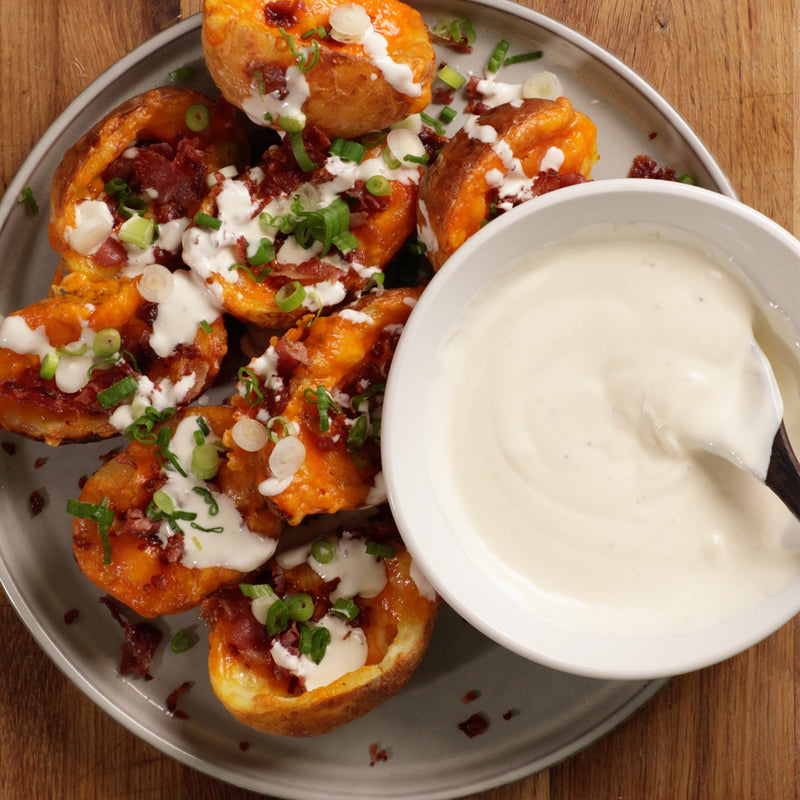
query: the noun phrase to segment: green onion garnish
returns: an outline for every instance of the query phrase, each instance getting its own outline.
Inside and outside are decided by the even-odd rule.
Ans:
[[[318,562],[322,564],[327,564],[333,561],[336,555],[337,548],[335,544],[329,540],[325,539],[318,539],[311,545],[310,552],[311,556]]]
[[[684,174],[676,178],[678,182],[687,184],[692,185],[697,185],[695,179],[692,175],[688,174]]]
[[[292,152],[298,165],[302,171],[307,172],[313,170],[317,165],[310,158],[306,150],[302,135],[299,131],[287,131],[287,135]]]
[[[505,58],[502,66],[509,66],[517,63],[521,63],[539,59],[543,56],[543,51],[532,51],[520,54],[519,54]]]
[[[147,204],[144,199],[131,194],[121,196],[117,207],[117,211],[122,218],[127,220],[137,216],[143,216],[147,209]]]
[[[147,249],[156,239],[157,225],[154,220],[142,216],[134,215],[126,220],[120,227],[118,232],[118,236],[121,241],[131,244],[143,250]]]
[[[197,226],[215,230],[219,230],[222,224],[221,220],[203,212],[197,212],[193,221]]]
[[[209,442],[205,442],[194,448],[192,452],[190,469],[193,476],[199,480],[210,480],[215,477],[219,469],[220,463],[220,455],[215,445]]]
[[[450,87],[457,90],[461,88],[466,81],[466,78],[450,66],[446,64],[437,72],[437,77]]]
[[[375,196],[385,196],[391,194],[391,184],[388,178],[380,174],[371,176],[364,185],[369,193]]]
[[[296,621],[306,621],[311,618],[314,612],[314,602],[312,596],[306,593],[295,593],[286,595],[283,599],[287,609],[288,619]]]
[[[354,396],[351,400],[350,407],[355,411],[359,410],[363,402],[384,391],[386,386],[386,381],[378,381],[371,384],[365,389],[363,393]]]
[[[305,390],[304,394],[305,398],[308,402],[316,405],[318,409],[319,421],[319,431],[324,432],[330,430],[330,413],[337,414],[343,413],[341,409],[333,400],[324,385],[319,385],[315,390],[309,387]]]
[[[457,115],[457,111],[450,106],[445,106],[440,110],[439,115],[440,119],[446,124],[448,124],[454,120]]]
[[[193,68],[187,65],[179,68],[168,73],[169,81],[176,82],[187,80],[193,76]]]
[[[309,656],[314,663],[319,664],[324,656],[328,646],[331,641],[331,635],[328,629],[323,626],[319,626],[313,629],[311,636],[311,647]]]
[[[248,257],[248,261],[251,266],[258,267],[262,266],[274,260],[275,256],[275,252],[273,242],[267,238],[261,238],[259,245],[255,253]]]
[[[210,324],[205,320],[200,320],[199,327],[207,334],[212,334],[212,328]]]
[[[132,376],[126,376],[126,377],[107,388],[97,393],[97,400],[104,409],[109,409],[118,405],[124,400],[136,392],[138,385],[137,379]]]
[[[350,230],[346,230],[332,237],[331,244],[339,250],[345,256],[351,252],[359,248],[361,244],[358,238]],[[322,302],[320,300],[319,307],[320,311],[322,307]]]
[[[171,640],[170,647],[171,651],[177,654],[185,652],[191,648],[192,644],[191,640],[188,634],[184,629],[179,629],[174,635]]]
[[[363,414],[356,418],[348,433],[346,444],[347,450],[357,450],[363,448],[369,433],[369,423],[367,415]]]
[[[331,608],[331,611],[341,616],[349,621],[353,621],[359,614],[359,608],[351,599],[344,597],[339,597]]]
[[[288,627],[289,621],[288,609],[286,603],[278,597],[270,606],[267,613],[266,630],[269,635],[273,635],[283,632]]]
[[[410,154],[405,155],[403,158],[404,161],[417,164],[421,164],[423,165],[428,163],[430,159],[429,153],[424,153],[423,155],[417,156]]]
[[[216,516],[219,512],[219,506],[210,490],[205,487],[195,486],[192,491],[201,496],[202,496],[208,506],[208,512],[210,516]]]
[[[201,103],[196,103],[189,107],[185,115],[185,122],[188,128],[194,132],[202,132],[209,126],[211,117],[210,112],[207,106]]]
[[[103,563],[108,564],[112,563],[112,558],[109,535],[109,529],[114,520],[114,511],[109,508],[109,497],[104,497],[99,505],[72,499],[68,499],[66,509],[68,513],[75,517],[95,522],[98,526],[103,552]]]
[[[247,266],[242,264],[233,264],[229,267],[229,271],[240,270],[244,272],[256,283],[262,283],[273,271],[273,267],[266,267],[257,273],[255,272]]]
[[[258,405],[263,399],[263,394],[261,391],[258,378],[252,370],[246,367],[241,367],[238,371],[237,376],[239,381],[244,383],[243,396],[248,402],[252,406]],[[251,402],[250,395],[254,395],[254,398]]]
[[[241,583],[237,585],[243,595],[250,598],[255,598],[263,596],[275,596],[275,593],[270,584],[255,584]]]
[[[173,469],[179,473],[182,477],[187,477],[187,473],[182,467],[174,453],[170,450],[169,446],[171,439],[171,430],[167,427],[163,427],[158,431],[156,444],[158,448],[157,456],[161,464],[164,469]]]
[[[121,336],[118,330],[113,328],[108,328],[100,330],[96,333],[92,343],[92,349],[95,356],[101,359],[108,359],[118,353],[121,345]]]
[[[283,35],[287,42],[292,55],[298,60],[298,69],[302,72],[310,70],[317,63],[320,48],[319,43],[316,39],[311,39],[312,53],[310,57],[306,54],[298,52],[295,46],[293,38],[282,26],[277,29]]]
[[[444,135],[446,131],[443,125],[437,120],[426,113],[422,111],[420,115],[421,120],[435,131],[439,135]]]
[[[58,364],[60,360],[60,354],[56,351],[49,351],[41,361],[39,375],[44,380],[51,380],[55,375]]]
[[[281,311],[286,312],[290,312],[296,310],[303,302],[306,296],[306,289],[296,280],[284,284],[275,294],[274,298],[276,304]]]
[[[380,558],[394,558],[396,555],[396,547],[372,541],[367,543],[366,548],[366,554]]]
[[[32,190],[30,186],[26,186],[22,190],[18,198],[18,202],[24,204],[30,214],[34,215],[38,214],[39,207],[34,197]]]
[[[486,68],[489,73],[497,73],[503,64],[510,44],[507,40],[503,39],[496,46],[489,60]]]
[[[108,181],[104,186],[103,191],[108,195],[117,199],[128,196],[132,193],[130,187],[122,178],[116,177]]]
[[[343,160],[360,164],[366,154],[367,147],[359,142],[345,139],[338,155]]]

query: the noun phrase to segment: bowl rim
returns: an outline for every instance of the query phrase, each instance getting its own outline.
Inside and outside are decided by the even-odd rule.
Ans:
[[[389,504],[404,541],[418,565],[444,599],[464,619],[497,643],[544,666],[597,679],[654,679],[689,672],[727,659],[768,636],[800,612],[800,569],[793,580],[772,595],[709,628],[694,632],[642,639],[585,633],[528,615],[516,608],[496,577],[481,569],[459,544],[436,502],[424,453],[426,387],[436,352],[460,309],[486,282],[502,273],[514,256],[528,249],[537,221],[545,231],[542,243],[562,238],[545,224],[568,207],[584,204],[601,214],[601,222],[646,222],[646,211],[658,203],[680,217],[697,234],[699,224],[719,227],[714,233],[718,247],[727,250],[725,237],[746,230],[750,249],[763,240],[773,249],[767,255],[800,265],[800,242],[773,220],[737,200],[707,189],[675,182],[622,178],[591,182],[563,188],[512,209],[475,234],[438,271],[424,291],[402,333],[388,377],[384,401],[381,442],[383,469]],[[610,197],[629,210],[634,219],[619,219],[611,213]],[[500,258],[484,258],[502,237],[510,253]],[[460,271],[469,290],[453,291],[453,277]]]

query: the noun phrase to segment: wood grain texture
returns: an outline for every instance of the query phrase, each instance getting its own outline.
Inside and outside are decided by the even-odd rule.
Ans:
[[[726,170],[742,199],[800,234],[800,23],[794,0],[592,0],[525,0],[525,4],[561,21],[600,43],[644,76],[685,116]],[[511,785],[473,796],[471,800],[732,800],[756,798],[787,800],[800,796],[797,752],[800,741],[800,701],[795,687],[800,642],[797,619],[751,650],[718,666],[675,679],[641,711],[606,738],[549,771]],[[259,796],[218,782],[159,754],[97,709],[44,657],[4,597],[0,593],[0,732],[0,796],[6,800],[38,797],[71,800],[141,800],[160,797],[172,800],[248,800]],[[123,4],[95,0],[50,0],[45,4],[0,0],[0,192],[4,190],[32,146],[62,109],[105,68],[157,31],[200,9],[201,0],[130,0]]]

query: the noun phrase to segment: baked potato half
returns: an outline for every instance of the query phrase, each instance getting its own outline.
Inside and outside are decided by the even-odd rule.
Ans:
[[[251,451],[258,454],[257,478],[259,489],[274,510],[291,525],[298,525],[307,515],[325,514],[377,505],[386,500],[381,473],[379,437],[383,387],[400,333],[422,289],[414,288],[372,292],[337,312],[308,324],[307,318],[281,336],[275,337],[266,352],[240,371],[238,391],[231,401],[239,419],[225,437],[231,470],[245,469]]]
[[[96,281],[79,272],[68,273],[48,297],[5,317],[0,324],[0,427],[51,445],[108,438],[122,431],[130,421],[133,405],[149,404],[161,408],[187,405],[209,386],[218,373],[227,348],[227,331],[221,314],[186,269],[170,273],[163,266],[152,265],[140,277]],[[161,296],[156,303],[149,290],[152,274],[167,281],[159,284]]]
[[[301,737],[321,735],[362,716],[397,693],[405,685],[423,657],[433,631],[438,608],[436,593],[413,566],[411,559],[398,537],[389,536],[377,525],[369,530],[340,532],[275,557],[265,569],[249,577],[241,586],[228,586],[202,603],[202,614],[210,626],[209,674],[213,691],[230,713],[245,725],[273,734]]]
[[[427,248],[427,255],[434,268],[438,269],[456,249],[498,212],[560,186],[589,179],[597,158],[596,127],[587,116],[575,110],[567,98],[562,97],[554,101],[537,98],[499,105],[469,119],[445,146],[421,180],[418,203],[418,236]]]
[[[437,61],[424,23],[419,12],[397,0],[367,0],[357,3],[334,0],[298,0],[262,2],[251,0],[205,0],[203,7],[202,44],[206,63],[216,85],[227,100],[245,112],[255,124],[281,128],[281,116],[318,126],[331,137],[354,137],[382,129],[428,106]],[[344,13],[345,24],[336,21]]]
[[[208,179],[215,171],[229,167],[242,168],[249,162],[249,148],[243,121],[233,107],[223,100],[213,101],[195,91],[174,87],[161,87],[128,99],[102,119],[66,152],[53,177],[50,195],[50,220],[48,230],[50,244],[62,258],[61,271],[77,271],[99,281],[119,277],[128,265],[137,270],[150,262],[172,267],[180,266],[180,236],[208,192]],[[132,241],[126,221],[140,215],[156,224],[154,241],[144,246]]]
[[[390,168],[382,157],[384,144],[362,150],[356,162],[331,152],[333,144],[320,130],[309,127],[303,132],[304,152],[313,162],[313,169],[301,169],[288,139],[270,148],[258,163],[237,178],[225,179],[212,189],[202,207],[206,222],[190,226],[184,234],[183,259],[208,286],[225,310],[241,321],[264,328],[285,329],[310,312],[319,314],[354,298],[385,267],[415,229],[418,184],[424,167],[410,161]]]
[[[126,448],[102,465],[86,482],[76,503],[67,506],[73,513],[73,553],[80,569],[95,585],[146,618],[185,611],[198,605],[204,597],[267,561],[274,551],[283,524],[265,508],[254,484],[247,485],[245,473],[230,474],[223,455],[212,453],[234,419],[230,407],[207,406],[168,413],[147,409],[128,431],[132,439]]]

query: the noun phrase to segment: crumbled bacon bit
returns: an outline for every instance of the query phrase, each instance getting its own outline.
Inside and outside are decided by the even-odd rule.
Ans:
[[[666,180],[671,181],[676,181],[677,177],[675,172],[672,168],[666,167],[660,167],[654,159],[648,156],[643,155],[639,155],[635,157],[628,177],[636,178]]]
[[[166,706],[169,713],[173,716],[180,719],[189,719],[188,714],[177,707],[178,702],[181,696],[194,686],[194,681],[185,681],[169,695],[166,701]]]
[[[462,698],[462,703],[468,703],[472,702],[480,697],[480,693],[476,690],[469,690]]]
[[[238,746],[241,751],[247,751],[250,747],[250,743],[244,740],[239,742]]]
[[[11,456],[15,455],[16,451],[16,447],[15,443],[11,442],[4,441],[2,444],[2,448],[7,454]]]
[[[656,138],[657,138],[658,134],[657,132],[651,132],[649,135],[649,139],[652,140]]]
[[[122,656],[119,669],[121,674],[137,673],[147,680],[153,679],[149,671],[153,657],[163,636],[162,632],[152,624],[147,622],[131,623],[124,617],[115,601],[105,596],[99,599],[109,610],[113,617],[125,631],[126,640],[121,646]]]
[[[388,761],[388,754],[385,748],[379,748],[379,743],[373,743],[369,745],[370,759],[370,767],[374,766],[379,761]]]
[[[79,614],[78,609],[73,608],[64,613],[64,620],[65,624],[69,625],[73,623],[77,618]]]
[[[520,713],[518,709],[513,709],[509,709],[502,714],[502,718],[507,721],[516,716]]]
[[[46,499],[40,490],[33,490],[29,496],[29,508],[30,512],[33,517],[38,516],[43,511],[46,506]]]
[[[39,469],[47,463],[49,459],[46,457],[38,457],[34,463],[34,469]]]
[[[473,738],[484,733],[489,728],[489,721],[484,715],[477,713],[472,715],[466,720],[458,724],[458,728],[470,738]]]

